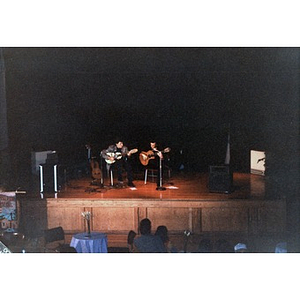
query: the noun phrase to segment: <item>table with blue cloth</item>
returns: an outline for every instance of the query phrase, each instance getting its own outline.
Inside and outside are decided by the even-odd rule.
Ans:
[[[88,233],[81,233],[75,234],[72,238],[70,245],[76,249],[77,253],[107,253],[107,238],[106,234],[98,232],[92,232],[92,233],[88,235]]]

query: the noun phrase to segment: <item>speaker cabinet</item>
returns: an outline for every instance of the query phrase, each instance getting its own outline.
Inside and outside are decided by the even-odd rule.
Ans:
[[[209,192],[230,193],[232,189],[232,182],[233,177],[231,172],[229,166],[210,166],[209,169]]]

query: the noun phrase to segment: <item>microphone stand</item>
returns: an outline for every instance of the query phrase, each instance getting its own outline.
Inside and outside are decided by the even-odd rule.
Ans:
[[[100,184],[101,182],[101,187],[104,187],[104,180],[103,176],[104,178],[103,165],[103,157],[102,155],[103,151],[101,151],[100,154],[100,165],[101,173],[101,177]]]
[[[162,175],[163,177],[162,170],[162,159],[163,158],[159,157],[159,173],[160,179],[159,186],[155,189],[157,190],[161,190],[159,191],[166,190],[166,188],[162,186]]]

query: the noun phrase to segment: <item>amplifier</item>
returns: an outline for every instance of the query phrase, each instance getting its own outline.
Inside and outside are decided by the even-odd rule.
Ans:
[[[211,192],[230,193],[231,191],[232,183],[232,179],[233,177],[231,172],[229,166],[210,166],[209,169],[209,191]]]

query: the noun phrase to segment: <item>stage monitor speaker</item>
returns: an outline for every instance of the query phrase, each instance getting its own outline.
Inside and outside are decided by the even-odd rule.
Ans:
[[[49,164],[41,164],[40,167],[40,192],[57,192],[58,190],[58,178],[57,165]]]
[[[209,192],[230,193],[232,189],[232,174],[230,170],[229,166],[210,166],[209,169]]]

